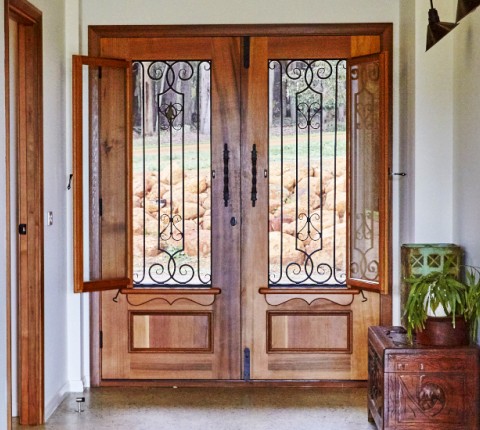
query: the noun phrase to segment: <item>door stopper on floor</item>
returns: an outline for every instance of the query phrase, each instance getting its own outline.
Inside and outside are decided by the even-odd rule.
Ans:
[[[85,397],[78,397],[76,398],[77,408],[77,412],[79,413],[84,412],[84,409],[82,409],[82,404],[86,403],[85,402]]]

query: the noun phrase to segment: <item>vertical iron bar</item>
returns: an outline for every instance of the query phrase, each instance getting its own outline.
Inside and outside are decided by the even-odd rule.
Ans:
[[[197,69],[196,102],[196,129],[197,151],[197,219],[200,219],[200,194],[199,190],[200,178],[200,129],[199,131],[200,123],[200,82],[201,80],[200,75],[200,71],[202,62],[197,63]],[[197,222],[197,261],[198,277],[201,282],[200,269],[201,264],[200,261],[200,226]]]
[[[297,244],[298,238],[298,207],[299,203],[298,190],[298,185],[299,163],[299,124],[299,96],[298,91],[295,96],[296,104],[295,108],[296,112],[295,125],[295,169],[296,170],[295,177],[295,196],[296,200],[295,207],[295,245],[296,251],[298,248]]]
[[[256,144],[253,144],[252,151],[251,150],[252,172],[252,184],[251,195],[252,207],[255,207],[256,202],[257,198],[257,155]]]
[[[280,70],[280,127],[281,161],[280,178],[281,196],[281,200],[280,223],[281,227],[280,242],[280,258],[279,264],[280,266],[278,283],[282,279],[283,275],[283,221],[284,209],[283,200],[284,178],[283,174],[284,166],[284,121],[283,90],[283,65],[281,61],[278,61],[279,66]]]
[[[334,177],[336,181],[337,166],[338,136],[338,83],[339,65],[342,60],[338,60],[336,66],[335,94],[335,100],[334,133]],[[334,205],[333,234],[333,250],[332,254],[333,258],[333,266],[335,269],[336,256],[337,252],[336,245],[336,230],[337,226],[336,207],[336,182],[334,185]],[[337,281],[336,271],[334,269],[334,276]]]
[[[137,63],[142,67],[140,67],[142,75],[141,83],[142,87],[140,92],[142,97],[141,101],[142,131],[142,159],[143,191],[143,205],[144,209],[143,214],[143,257],[142,255],[143,263],[142,274],[141,279],[136,281],[141,282],[145,278],[146,260],[146,240],[145,233],[146,215],[145,211],[146,187],[146,154],[145,121],[145,71],[143,63],[139,62]]]
[[[223,190],[224,206],[228,208],[229,198],[230,200],[229,187],[229,165],[228,167],[229,159],[229,154],[228,145],[226,142],[224,145],[223,159],[224,163],[224,192]]]
[[[244,68],[247,69],[250,67],[250,36],[247,36],[243,37],[243,46],[244,64]]]

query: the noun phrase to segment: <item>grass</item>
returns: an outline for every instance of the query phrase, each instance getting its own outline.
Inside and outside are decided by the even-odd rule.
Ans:
[[[337,146],[335,155],[335,134],[332,132],[327,132],[323,134],[323,141],[322,154],[324,158],[330,158],[336,156],[345,156],[346,152],[346,136],[345,132],[337,132]],[[147,137],[145,141],[145,151],[146,155],[145,166],[145,172],[158,171],[158,144],[157,139],[154,135],[153,137]],[[197,170],[197,149],[196,134],[191,136],[186,133],[184,157],[185,170]],[[296,158],[296,136],[293,134],[286,134],[283,139],[283,154],[285,162],[293,162]],[[211,158],[209,141],[207,137],[201,136],[200,142],[199,163],[200,169],[211,169]],[[133,168],[134,172],[143,172],[143,144],[142,139],[134,139],[133,150]],[[272,134],[270,141],[269,156],[271,162],[280,160],[281,151],[280,136]],[[299,135],[298,155],[300,159],[306,159],[308,154],[307,135]],[[166,167],[170,162],[170,146],[166,143],[162,143],[161,154],[161,169]],[[315,160],[320,158],[320,149],[317,136],[311,138],[310,158]],[[174,142],[172,149],[172,162],[182,163],[182,144]]]

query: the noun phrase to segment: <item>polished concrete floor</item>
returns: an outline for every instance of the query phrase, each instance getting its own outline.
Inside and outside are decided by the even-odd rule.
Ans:
[[[121,430],[256,430],[375,430],[375,426],[367,422],[366,389],[360,388],[289,388],[233,387],[231,388],[97,388],[88,390],[84,394],[86,400],[83,413],[76,412],[76,398],[79,394],[69,394],[61,405],[44,426],[32,427],[25,427],[14,423],[13,429],[84,430],[114,429]]]

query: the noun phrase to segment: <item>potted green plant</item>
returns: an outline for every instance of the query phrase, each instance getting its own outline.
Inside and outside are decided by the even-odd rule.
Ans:
[[[456,274],[451,271],[449,266],[445,265],[442,271],[432,272],[428,274],[405,279],[411,285],[404,311],[407,323],[407,334],[411,341],[415,331],[419,343],[427,345],[448,346],[464,345],[476,341],[478,330],[478,319],[480,315],[480,272],[477,268],[469,266],[465,268],[464,281],[458,280]]]

